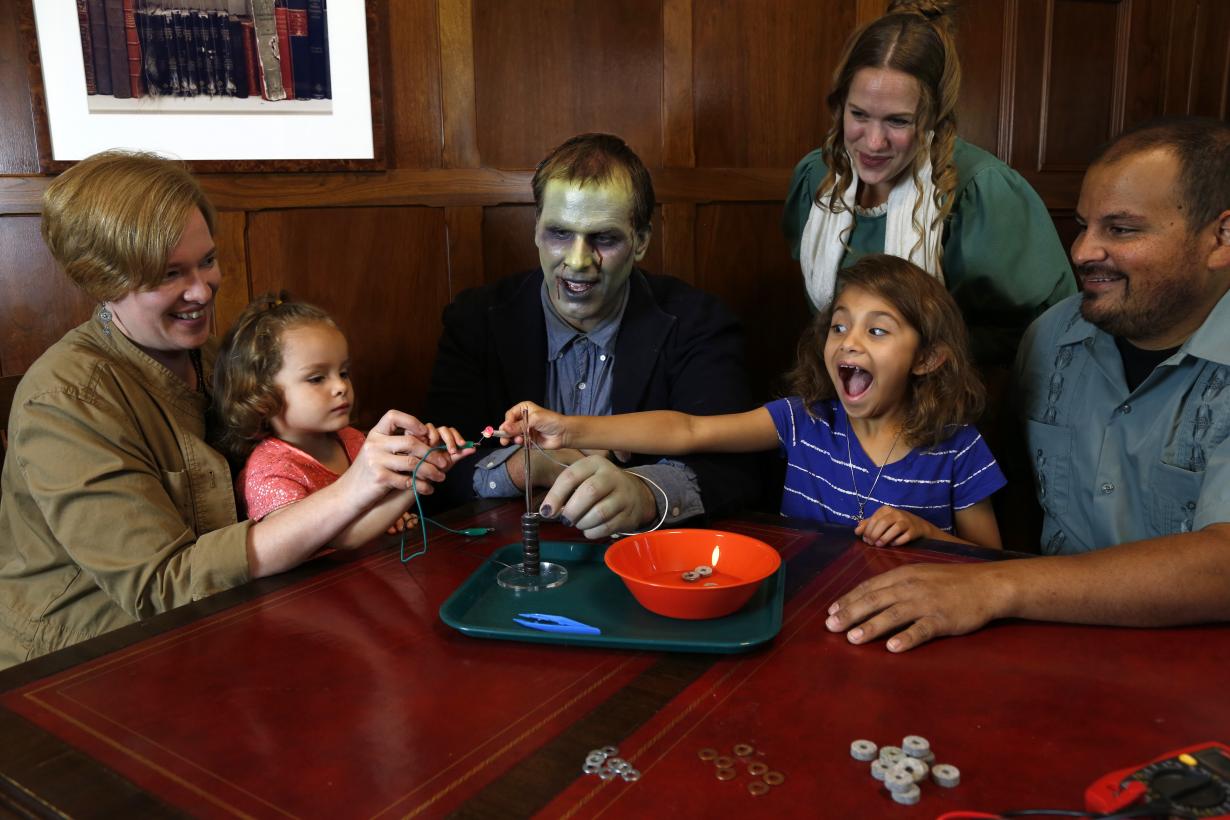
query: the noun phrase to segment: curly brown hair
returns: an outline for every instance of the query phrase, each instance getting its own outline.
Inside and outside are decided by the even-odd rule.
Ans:
[[[337,326],[325,311],[308,303],[292,301],[287,293],[266,294],[254,300],[245,308],[225,335],[216,359],[213,377],[213,404],[211,418],[211,443],[224,453],[235,467],[240,467],[257,443],[273,434],[269,421],[282,411],[284,399],[274,380],[283,363],[283,338],[288,329],[318,323]]]
[[[930,156],[938,219],[941,226],[952,209],[958,174],[952,158],[957,135],[956,113],[961,73],[954,37],[952,15],[956,0],[897,0],[889,5],[889,13],[852,32],[833,76],[832,89],[826,100],[833,122],[821,148],[827,172],[814,196],[817,205],[834,213],[844,209],[840,195],[848,188],[854,173],[845,149],[844,112],[851,84],[858,71],[865,68],[886,68],[902,72],[916,79],[921,93],[915,120],[919,136],[931,132]],[[917,190],[922,193],[918,175],[928,146],[920,137],[910,169]],[[921,239],[923,233],[918,214],[923,202],[918,196],[913,209],[913,223]]]
[[[920,336],[920,353],[939,364],[925,374],[910,376],[905,399],[908,406],[902,436],[910,447],[927,447],[943,441],[953,435],[952,427],[975,422],[985,406],[985,389],[972,362],[967,328],[957,305],[943,283],[906,259],[886,254],[873,254],[838,272],[834,298],[829,307],[817,315],[800,339],[796,364],[788,375],[792,393],[800,396],[809,413],[815,403],[837,397],[837,391],[824,361],[824,350],[835,309],[844,290],[856,286],[889,302]]]

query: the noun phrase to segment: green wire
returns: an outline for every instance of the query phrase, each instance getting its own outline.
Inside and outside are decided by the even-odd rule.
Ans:
[[[403,528],[400,539],[400,561],[405,564],[412,559],[427,553],[428,547],[427,525],[430,524],[451,533],[469,537],[476,537],[489,534],[495,530],[491,527],[475,527],[459,530],[451,528],[425,516],[418,491],[416,480],[418,471],[425,461],[426,453],[412,472],[412,488],[419,519],[422,536],[422,549],[408,556],[406,554],[407,529]],[[447,450],[447,446],[439,445],[429,449],[428,453],[438,450]],[[476,442],[466,441],[463,447],[477,447]]]

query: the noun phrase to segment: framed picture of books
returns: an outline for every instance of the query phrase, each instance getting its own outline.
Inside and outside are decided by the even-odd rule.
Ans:
[[[368,45],[369,26],[375,28],[374,2],[313,0],[27,0],[25,26],[31,47],[31,86],[43,169],[51,172],[106,148],[149,150],[190,161],[197,170],[237,171],[383,169],[376,48]]]

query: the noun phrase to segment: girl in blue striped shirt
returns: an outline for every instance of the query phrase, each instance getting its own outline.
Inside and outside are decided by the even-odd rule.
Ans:
[[[902,258],[875,253],[838,273],[834,300],[804,333],[790,378],[794,395],[742,414],[696,416],[665,410],[603,417],[563,416],[524,401],[508,411],[501,431],[521,432],[527,410],[532,439],[544,448],[573,447],[679,454],[694,452],[747,452],[777,448],[787,459],[782,515],[854,526],[856,535],[877,546],[900,545],[921,537],[960,541],[997,548],[1002,545],[989,497],[1007,482],[973,422],[982,410],[986,396],[968,353],[968,333],[956,304],[942,282]]]

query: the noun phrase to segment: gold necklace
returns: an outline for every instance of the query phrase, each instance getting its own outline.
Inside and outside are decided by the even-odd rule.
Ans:
[[[852,462],[852,455],[850,439],[854,434],[847,413],[847,445],[848,465],[850,472],[851,481],[858,507],[857,521],[864,520],[865,505],[871,498],[885,467],[890,460],[896,445],[904,429],[899,428],[888,453],[876,474],[867,496],[863,496],[858,489]]]

